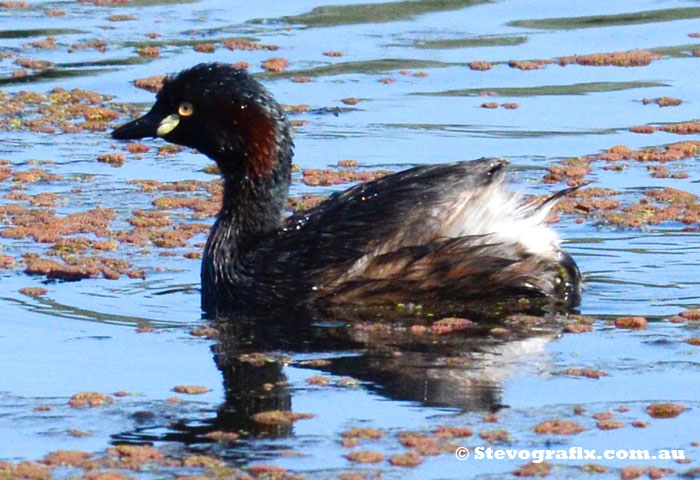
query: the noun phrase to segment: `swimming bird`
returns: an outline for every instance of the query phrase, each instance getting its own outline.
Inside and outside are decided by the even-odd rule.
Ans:
[[[223,205],[210,232],[203,256],[201,272],[203,311],[213,315],[239,309],[316,309],[441,303],[464,304],[474,301],[504,302],[515,299],[515,305],[527,304],[530,299],[551,300],[570,308],[580,300],[580,273],[572,257],[560,247],[559,237],[544,221],[556,201],[572,189],[561,190],[540,203],[529,203],[507,186],[504,159],[492,158],[415,167],[335,193],[315,207],[287,217],[284,213],[291,179],[293,148],[291,128],[283,110],[267,90],[246,71],[221,63],[203,63],[166,78],[150,112],[112,131],[115,140],[154,137],[193,148],[214,160],[223,178]]]

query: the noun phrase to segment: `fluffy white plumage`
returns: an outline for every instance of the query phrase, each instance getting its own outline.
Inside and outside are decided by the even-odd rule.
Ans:
[[[438,233],[438,237],[453,238],[474,235],[484,235],[482,243],[503,243],[520,245],[528,253],[553,259],[559,245],[560,239],[554,230],[547,226],[544,222],[555,202],[535,203],[524,203],[520,193],[510,191],[505,180],[501,178],[479,189],[466,191],[456,199],[445,204],[445,210],[449,215],[445,220],[442,228]]]

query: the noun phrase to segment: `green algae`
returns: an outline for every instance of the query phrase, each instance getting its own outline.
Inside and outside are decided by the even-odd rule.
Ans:
[[[281,21],[291,24],[297,24],[309,27],[324,27],[359,24],[382,23],[411,20],[417,16],[430,13],[456,10],[487,2],[483,0],[420,0],[418,1],[405,1],[386,3],[374,3],[316,7],[307,13],[295,16],[282,17]]]
[[[594,28],[662,22],[681,20],[686,20],[700,17],[700,8],[672,8],[619,14],[552,18],[524,20],[516,20],[507,23],[507,26],[537,29],[548,29],[561,30],[587,28]]]

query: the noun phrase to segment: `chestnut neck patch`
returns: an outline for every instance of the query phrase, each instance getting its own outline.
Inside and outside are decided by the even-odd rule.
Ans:
[[[277,120],[265,108],[255,104],[248,103],[235,105],[231,113],[232,119],[239,136],[242,140],[242,150],[246,158],[246,174],[253,178],[268,178],[279,162],[278,153],[278,135]]]

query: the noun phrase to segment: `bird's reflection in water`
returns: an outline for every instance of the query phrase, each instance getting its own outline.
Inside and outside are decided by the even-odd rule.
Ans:
[[[219,343],[213,347],[215,360],[224,377],[226,400],[219,410],[217,421],[218,428],[229,431],[243,430],[252,433],[271,432],[252,421],[254,413],[270,410],[291,410],[292,394],[286,384],[283,365],[291,361],[294,367],[310,368],[339,377],[350,377],[361,383],[362,387],[394,400],[417,402],[426,406],[452,407],[465,411],[495,411],[502,407],[501,390],[503,382],[523,367],[540,359],[545,345],[559,334],[562,317],[551,315],[546,317],[514,316],[504,323],[473,324],[463,329],[445,333],[435,333],[430,320],[407,317],[376,323],[272,322],[248,318],[238,318],[221,323]],[[313,354],[314,361],[296,361],[271,352],[300,352]],[[274,433],[278,435],[289,434],[290,430],[277,428]]]
[[[390,399],[415,402],[427,406],[451,407],[464,411],[493,412],[502,407],[501,391],[504,381],[524,368],[543,361],[544,346],[559,335],[564,315],[549,314],[544,316],[516,315],[496,323],[487,321],[465,325],[455,322],[459,328],[446,332],[434,328],[435,317],[397,316],[389,322],[384,315],[380,323],[325,321],[310,322],[302,317],[290,321],[242,316],[216,320],[220,333],[217,343],[212,346],[215,362],[223,375],[226,397],[215,416],[205,421],[198,418],[171,424],[167,434],[158,438],[190,444],[205,444],[213,441],[206,435],[211,432],[236,432],[245,437],[285,437],[293,434],[293,425],[265,425],[253,420],[256,413],[275,410],[292,411],[293,395],[284,372],[286,365],[312,369],[339,377],[351,377],[364,388]],[[121,436],[121,440],[140,441],[147,440],[143,435]],[[287,356],[293,354],[314,360],[299,361]]]

